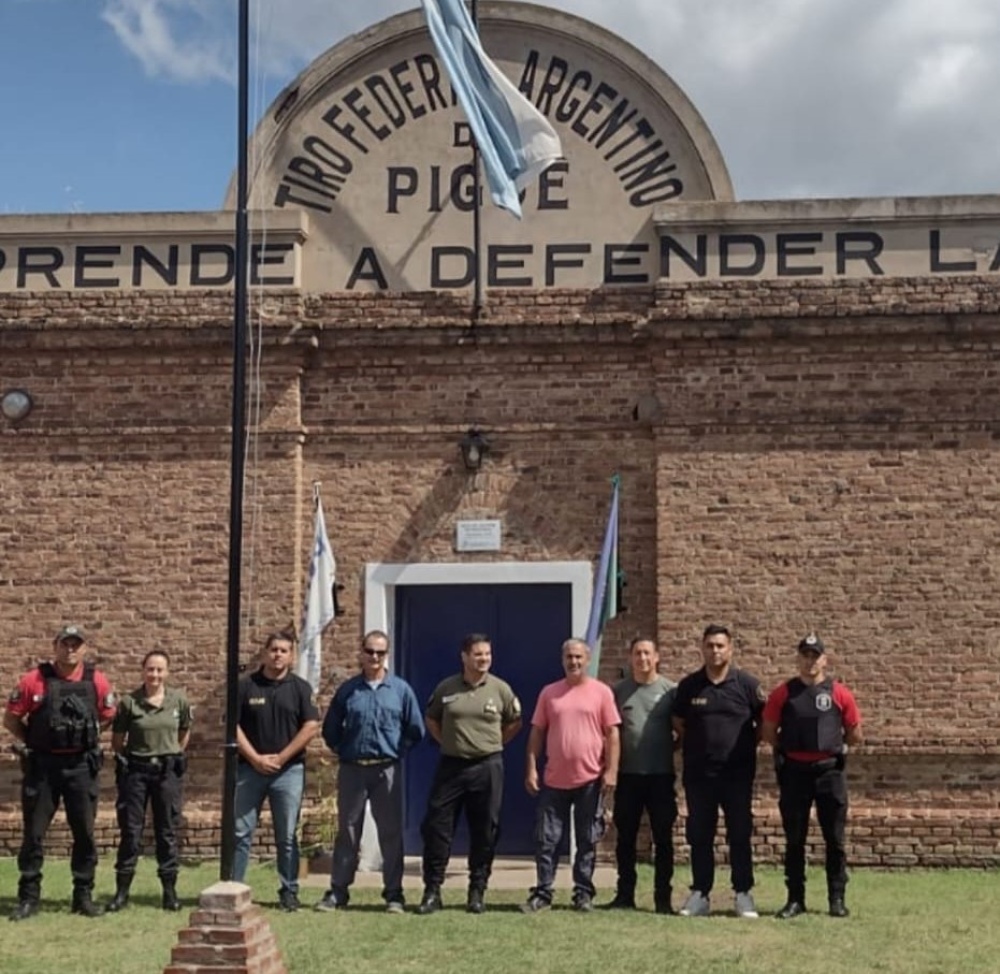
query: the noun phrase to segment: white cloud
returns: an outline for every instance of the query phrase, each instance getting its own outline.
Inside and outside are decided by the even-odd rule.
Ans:
[[[549,5],[591,20],[623,37],[660,65],[690,97],[718,139],[740,197],[892,195],[991,192],[1000,187],[1000,102],[994,97],[1000,81],[1000,5],[991,0],[685,0],[550,0]],[[104,18],[151,75],[186,82],[233,78],[236,0],[104,0]],[[386,17],[417,6],[417,0],[251,0],[251,18],[256,30],[251,57],[259,108],[311,60],[343,38]]]
[[[225,22],[218,18],[220,4],[214,0],[121,0],[107,0],[101,14],[103,20],[109,24],[125,48],[139,60],[147,74],[185,82],[202,82],[216,80],[230,80],[234,77],[235,53],[226,37]]]

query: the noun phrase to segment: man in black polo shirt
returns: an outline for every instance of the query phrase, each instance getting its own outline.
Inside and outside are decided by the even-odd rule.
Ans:
[[[691,848],[692,880],[691,892],[680,913],[684,916],[706,916],[710,911],[710,894],[714,880],[714,845],[720,806],[725,817],[736,915],[749,918],[758,916],[751,891],[754,884],[751,843],[752,829],[752,797],[761,711],[765,697],[756,678],[732,665],[733,647],[729,629],[715,624],[705,629],[701,645],[704,667],[680,680],[675,701],[673,723],[683,745],[683,781],[687,804],[686,838]]]
[[[240,681],[238,692],[237,739],[239,762],[235,800],[235,837],[234,878],[241,883],[246,873],[253,836],[264,800],[268,800],[272,817],[280,884],[279,897],[281,908],[289,913],[299,909],[298,890],[299,853],[297,831],[304,789],[305,749],[320,727],[319,714],[314,702],[310,685],[291,671],[294,655],[294,637],[285,631],[269,635],[263,650],[260,669]]]

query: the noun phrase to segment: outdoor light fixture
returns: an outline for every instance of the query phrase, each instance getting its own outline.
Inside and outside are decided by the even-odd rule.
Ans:
[[[481,468],[484,457],[489,449],[489,443],[480,431],[475,428],[470,428],[459,444],[466,470],[477,471]]]
[[[31,412],[34,404],[31,395],[23,389],[12,389],[3,394],[0,404],[0,412],[6,420],[13,424],[23,421]]]

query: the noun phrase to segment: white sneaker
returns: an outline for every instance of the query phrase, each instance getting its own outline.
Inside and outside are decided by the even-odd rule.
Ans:
[[[710,904],[709,897],[699,891],[695,890],[689,896],[680,910],[679,915],[687,917],[709,916],[710,912]]]
[[[735,898],[735,911],[737,916],[743,918],[757,918],[759,917],[752,894],[749,892],[737,892]]]

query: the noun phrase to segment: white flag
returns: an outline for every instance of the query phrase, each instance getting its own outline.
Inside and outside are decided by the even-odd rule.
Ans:
[[[315,692],[319,689],[321,670],[322,634],[335,617],[334,589],[336,574],[336,563],[327,534],[322,504],[317,496],[313,547],[310,559],[308,591],[300,637],[300,649],[296,672],[301,677],[307,680]]]
[[[549,121],[518,89],[484,53],[476,28],[462,0],[421,0],[430,33],[439,57],[445,66],[475,138],[486,173],[491,196],[495,204],[521,217],[518,190],[563,156],[560,139]]]

